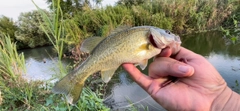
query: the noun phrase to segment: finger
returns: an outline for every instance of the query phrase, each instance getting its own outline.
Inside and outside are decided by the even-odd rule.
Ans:
[[[156,59],[155,60],[154,62],[150,64],[149,69],[149,76],[153,78],[165,77],[169,76],[180,77],[186,77],[190,76],[194,73],[194,69],[193,67],[182,62],[180,62],[171,58],[165,57],[160,57]]]
[[[152,82],[152,78],[149,77],[143,74],[132,64],[127,63],[122,65],[124,69],[128,72],[135,82],[137,83],[145,89],[147,89],[150,85]]]
[[[179,51],[173,58],[174,58],[181,61],[181,59],[183,59],[190,60],[195,59],[199,57],[202,57],[197,54],[183,47],[181,47]]]
[[[166,47],[168,48],[163,49],[160,54],[155,57],[169,57],[172,53],[172,51],[170,47]]]

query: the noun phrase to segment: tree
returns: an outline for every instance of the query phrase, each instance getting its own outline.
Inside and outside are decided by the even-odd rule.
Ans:
[[[142,4],[150,0],[120,0],[116,3],[119,5],[126,5],[127,6],[138,5]]]
[[[5,16],[1,16],[0,19],[0,34],[5,34],[10,36],[12,42],[16,42],[15,35],[14,34],[15,32],[18,28],[13,20]]]
[[[18,19],[19,19],[18,24],[19,29],[15,32],[15,35],[17,40],[22,42],[23,44],[28,46],[29,47],[33,48],[37,46],[42,46],[50,43],[48,38],[44,32],[45,31],[42,31],[40,27],[40,23],[42,23],[43,19],[40,13],[40,12],[35,10],[35,11],[23,13],[21,13]],[[50,15],[47,11],[44,12]]]
[[[93,5],[90,4],[97,4],[95,5],[101,4],[102,0],[60,0],[60,6],[62,10],[63,14],[69,14],[74,15],[76,12],[85,10],[91,8],[93,8]],[[56,7],[58,5],[56,4],[58,0],[47,0],[47,2],[49,5],[50,9],[55,9],[52,7]]]

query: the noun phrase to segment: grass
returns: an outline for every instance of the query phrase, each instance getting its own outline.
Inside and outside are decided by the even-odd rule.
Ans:
[[[19,55],[17,52],[16,48],[16,44],[11,42],[11,38],[7,35],[3,34],[3,36],[0,36],[1,37],[0,42],[0,73],[1,73],[3,78],[10,79],[12,81],[17,81],[18,76],[20,76],[26,71],[25,64],[24,55],[22,54]]]

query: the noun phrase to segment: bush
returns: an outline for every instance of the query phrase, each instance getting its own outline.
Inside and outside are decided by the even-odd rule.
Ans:
[[[29,47],[32,48],[39,46],[41,46],[50,44],[50,43],[45,33],[41,30],[40,25],[40,24],[43,20],[42,15],[41,17],[40,12],[36,11],[31,11],[33,12],[21,13],[19,17],[18,24],[19,29],[15,32],[16,39],[19,41],[21,41],[24,45]],[[45,11],[46,13],[48,12],[46,11]]]

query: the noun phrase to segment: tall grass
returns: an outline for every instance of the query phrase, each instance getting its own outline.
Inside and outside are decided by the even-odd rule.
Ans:
[[[78,12],[74,17],[80,28],[83,32],[89,36],[96,35],[105,37],[110,34],[110,32],[120,25],[137,26],[143,25],[147,25],[156,26],[164,29],[168,29],[176,33],[181,34],[191,33],[194,32],[210,30],[219,28],[225,20],[231,16],[232,12],[234,12],[239,4],[235,3],[239,0],[230,0],[232,1],[226,0],[170,0],[172,1],[164,0],[153,0],[147,2],[143,4],[135,5],[130,5],[126,6],[124,5],[108,6],[104,8],[90,9]]]
[[[65,33],[63,25],[62,24],[63,18],[62,14],[63,16],[60,6],[60,0],[56,0],[58,1],[56,2],[53,2],[53,6],[55,6],[55,3],[57,4],[57,7],[53,7],[53,9],[55,12],[49,16],[32,1],[35,5],[37,7],[38,11],[40,11],[43,18],[43,23],[42,21],[38,21],[40,22],[40,26],[41,28],[45,33],[53,45],[58,54],[59,61],[60,60],[62,59],[63,51],[62,53],[63,49]]]
[[[20,75],[21,77],[23,73],[25,73],[26,70],[25,63],[24,55],[22,54],[18,54],[16,47],[16,44],[11,42],[11,38],[7,35],[3,34],[3,36],[0,36],[0,70],[1,77],[4,79],[10,80],[16,82],[17,82],[18,79]]]
[[[0,92],[0,101],[1,105],[0,106],[0,110],[30,110],[35,108],[33,107],[38,107],[42,106],[38,103],[42,103],[42,96],[43,98],[48,91],[44,92],[40,92],[42,91],[40,85],[42,85],[42,82],[34,82],[28,81],[23,78],[23,74],[27,73],[26,72],[25,61],[23,53],[19,54],[18,53],[16,48],[16,44],[11,42],[10,37],[7,35],[2,35],[0,41]]]
[[[65,37],[66,39],[65,27],[63,27],[63,15],[62,11],[60,7],[60,0],[54,1],[53,4],[53,8],[51,8],[55,11],[54,13],[49,15],[44,12],[44,10],[43,10],[36,5],[33,0],[32,1],[40,12],[43,19],[43,21],[38,21],[40,22],[40,26],[41,28],[45,33],[51,42],[55,49],[58,55],[58,66],[60,70],[60,74],[56,75],[62,77],[66,74],[66,70],[63,66],[61,61],[63,56],[64,43]],[[55,6],[57,7],[54,7]]]
[[[26,105],[28,100],[29,102],[29,98],[26,98],[29,96],[26,96],[25,100],[22,99],[25,97],[20,97],[16,95],[15,94],[14,90],[18,90],[19,92],[18,91],[19,95],[21,92],[22,91],[17,89],[17,88],[21,89],[23,80],[22,75],[26,72],[24,55],[22,54],[18,54],[16,46],[16,44],[11,42],[11,40],[9,36],[4,34],[3,33],[0,39],[0,83],[1,95],[2,97],[0,98],[1,100],[2,105],[0,107],[1,110],[4,107],[1,107],[7,105],[10,107],[13,105],[17,104],[16,101],[20,101],[22,103],[26,103]]]

